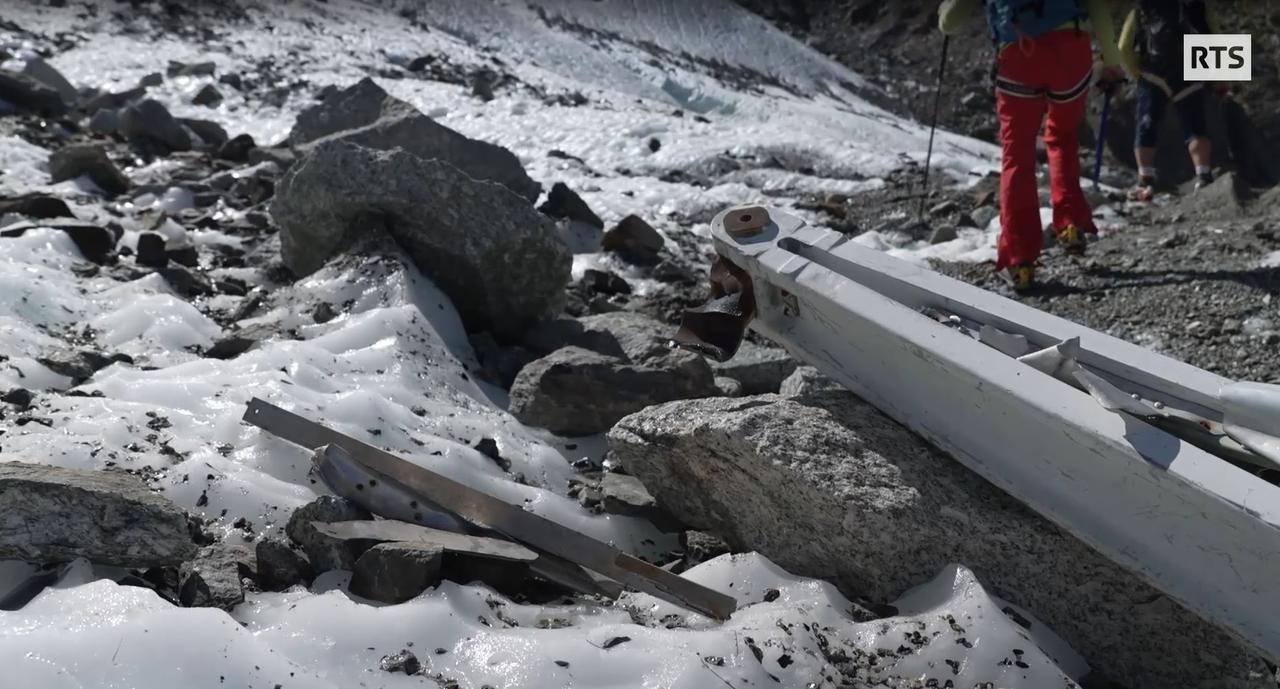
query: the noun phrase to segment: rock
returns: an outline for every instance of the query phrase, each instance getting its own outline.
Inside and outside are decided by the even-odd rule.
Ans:
[[[6,392],[0,399],[0,401],[10,404],[16,407],[20,410],[24,410],[30,407],[33,400],[33,395],[30,391],[23,388],[13,388]]]
[[[195,559],[182,565],[180,572],[179,602],[186,607],[213,607],[229,611],[244,601],[244,588],[241,577],[252,577],[252,552],[245,546],[219,543],[201,548]]]
[[[105,228],[81,221],[53,219],[35,222],[25,221],[8,225],[0,232],[0,236],[7,237],[20,236],[29,230],[39,228],[49,228],[61,231],[67,234],[85,258],[93,263],[102,264],[108,261],[117,241],[117,235]]]
[[[97,144],[78,144],[64,147],[51,154],[48,163],[52,183],[57,183],[83,176],[87,177],[107,194],[113,196],[123,193],[131,187],[131,182],[108,157],[104,146]]]
[[[232,334],[217,341],[202,353],[204,357],[222,360],[233,359],[246,352],[258,343],[257,339],[236,334]]]
[[[237,73],[229,73],[218,76],[218,83],[224,84],[236,90],[243,90],[243,78]]]
[[[72,218],[76,217],[63,200],[51,195],[39,193],[31,193],[15,197],[0,199],[0,216],[12,213],[32,218],[46,219],[53,218]]]
[[[539,356],[521,346],[503,346],[487,331],[470,336],[470,340],[476,356],[483,369],[482,374],[485,379],[508,390],[521,369]]]
[[[670,348],[669,343],[676,329],[641,313],[619,311],[583,317],[580,321],[587,330],[600,330],[612,334],[623,350],[628,360],[640,365],[678,370],[705,389],[710,389],[713,377],[711,367],[704,358],[689,351]]]
[[[152,99],[147,99],[124,108],[120,111],[119,133],[131,142],[139,144],[152,144],[167,152],[184,151],[192,150],[192,141],[188,132],[169,112],[161,103]]]
[[[343,540],[322,534],[312,525],[313,521],[328,523],[344,521],[371,519],[371,515],[365,510],[352,502],[332,496],[320,496],[315,500],[296,509],[287,522],[286,533],[291,540],[301,546],[308,557],[316,573],[332,570],[351,570],[355,563],[355,558]]]
[[[937,244],[952,241],[958,238],[958,228],[953,225],[942,225],[934,228],[928,239],[930,244]]]
[[[735,379],[723,376],[716,376],[713,380],[719,396],[728,397],[741,397],[744,393],[742,383]]]
[[[836,381],[812,366],[803,365],[797,367],[795,371],[782,382],[779,391],[781,395],[788,397],[801,397],[824,394],[830,392],[847,392],[847,390]]]
[[[147,89],[140,87],[120,92],[97,92],[85,101],[81,107],[82,111],[95,114],[103,110],[115,111],[145,97]]]
[[[117,134],[119,130],[119,113],[116,109],[104,108],[96,111],[89,121],[87,126],[91,132],[105,136],[111,136]]]
[[[1251,197],[1251,191],[1246,183],[1234,172],[1226,172],[1217,178],[1212,184],[1188,194],[1178,204],[1175,210],[1193,218],[1208,218],[1219,219],[1227,217],[1239,217],[1245,213],[1245,202]]]
[[[65,114],[69,108],[58,92],[25,75],[0,69],[0,101],[6,102],[21,110],[47,117],[57,117]]]
[[[423,159],[401,150],[377,151],[336,140],[320,143],[288,171],[278,187],[270,210],[281,230],[282,253],[286,266],[300,276],[314,271],[335,251],[380,222],[421,269],[449,296],[469,331],[487,330],[500,337],[513,338],[529,326],[561,308],[572,258],[549,222],[518,196],[501,186],[473,179],[444,161]]]
[[[270,162],[276,165],[282,170],[288,170],[296,160],[296,154],[291,149],[268,147],[256,147],[248,150],[247,161],[250,165],[259,165]]]
[[[229,140],[228,133],[217,123],[209,120],[182,118],[177,121],[197,136],[207,149],[218,149]]]
[[[589,326],[582,321],[573,318],[561,317],[539,324],[526,333],[521,343],[538,356],[543,356],[566,346],[575,346],[605,355],[626,358],[627,355],[612,332],[605,328]]]
[[[604,222],[596,215],[579,195],[563,183],[558,182],[553,185],[546,201],[538,207],[539,211],[552,217],[573,220],[603,230]]]
[[[189,268],[196,268],[199,264],[199,254],[197,248],[191,245],[181,247],[172,249],[166,249],[165,254],[169,260]]]
[[[724,362],[715,362],[710,365],[715,375],[733,378],[741,383],[744,393],[750,395],[778,392],[783,381],[795,371],[798,364],[788,352],[780,348],[759,345],[745,340],[731,360]]]
[[[959,204],[953,200],[945,200],[933,206],[929,209],[929,213],[934,216],[945,215],[959,210]]]
[[[362,554],[355,564],[349,590],[356,595],[384,603],[397,604],[411,599],[440,582],[444,550],[435,546],[407,543],[383,543],[374,546]]]
[[[135,253],[135,260],[137,264],[158,268],[164,267],[169,260],[165,250],[166,242],[164,236],[154,232],[142,232],[138,238]]]
[[[383,150],[401,149],[417,157],[444,161],[476,180],[496,182],[507,187],[531,203],[537,199],[541,191],[540,185],[530,179],[517,158],[505,148],[469,138],[437,123],[407,103],[391,96],[371,79],[367,78],[350,87],[332,94],[321,103],[300,113],[289,136],[289,143],[302,150],[312,148],[323,139],[339,139],[368,148]]]
[[[339,315],[330,302],[323,301],[316,304],[312,311],[311,316],[313,321],[318,324],[323,324],[333,320]]]
[[[216,66],[215,62],[186,63],[170,60],[166,71],[167,77],[213,76],[216,70]]]
[[[154,270],[157,274],[161,275],[171,288],[178,294],[188,299],[199,296],[208,296],[214,293],[213,284],[204,273],[192,270],[186,266],[171,263]]]
[[[587,268],[580,282],[591,292],[608,295],[630,294],[632,289],[625,279],[612,272]]]
[[[626,415],[663,401],[713,395],[717,394],[712,377],[695,379],[674,368],[660,368],[640,365],[575,347],[566,347],[531,363],[523,369],[512,384],[509,411],[523,423],[544,428],[561,435],[580,436],[605,431]]]
[[[124,472],[75,470],[43,465],[12,462],[0,464],[0,559],[13,559],[36,563],[65,562],[82,557],[96,564],[136,568],[177,565],[197,554],[189,532],[186,514],[169,500],[149,490],[140,480]]]
[[[57,358],[38,358],[37,361],[56,374],[70,378],[74,387],[88,380],[99,370],[119,361],[132,361],[125,355],[117,355],[109,357],[91,350],[82,350],[70,355]]]
[[[985,585],[1013,604],[1032,611],[1102,674],[1127,686],[1186,686],[1230,680],[1242,682],[1257,657],[1244,644],[1172,602],[1134,574],[1114,564],[848,392],[824,397],[821,409],[776,396],[676,402],[653,407],[621,420],[608,435],[612,456],[642,481],[664,508],[690,527],[719,534],[736,550],[756,550],[793,574],[825,578],[871,601],[887,601],[929,579],[949,563],[963,562],[981,574]]]
[[[255,140],[248,134],[241,134],[226,141],[219,149],[216,155],[220,159],[242,163],[247,162],[250,151],[256,148]]]
[[[664,245],[665,241],[661,234],[637,215],[627,215],[615,226],[603,234],[602,249],[616,254],[625,261],[637,265],[656,265],[659,260],[659,254]]]
[[[257,567],[257,582],[264,591],[282,591],[296,585],[309,583],[313,575],[310,562],[304,554],[292,548],[287,541],[277,538],[265,538],[257,541],[255,548]]]
[[[681,530],[681,526],[670,514],[658,507],[654,498],[637,478],[623,474],[610,472],[605,474],[600,484],[601,503],[606,513],[635,517],[647,520],[665,531],[676,532]]]
[[[999,212],[995,206],[991,205],[985,205],[974,209],[969,213],[969,217],[974,226],[980,229],[986,229],[989,224],[998,216]]]
[[[143,76],[139,81],[139,87],[156,87],[162,85],[164,82],[164,75],[158,72],[154,72]]]
[[[209,107],[216,107],[222,102],[223,97],[220,91],[212,84],[206,84],[192,97],[191,104]]]
[[[422,667],[420,662],[412,652],[407,649],[404,649],[394,654],[383,656],[379,664],[380,669],[385,672],[402,672],[407,675],[416,675],[421,671]]]
[[[732,552],[727,543],[719,537],[713,534],[701,531],[691,530],[684,532],[682,536],[682,546],[684,551],[686,567],[692,567],[721,555]]]
[[[55,68],[39,56],[22,59],[23,65],[21,72],[24,76],[32,79],[57,93],[65,104],[72,105],[78,100],[78,93],[76,88]]]

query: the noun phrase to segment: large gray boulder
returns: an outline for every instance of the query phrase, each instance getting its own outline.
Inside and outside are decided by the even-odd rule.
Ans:
[[[688,526],[722,535],[735,550],[757,550],[794,574],[830,579],[848,593],[878,602],[889,601],[955,561],[970,567],[993,593],[1034,613],[1087,659],[1098,673],[1135,689],[1190,686],[1253,687],[1262,660],[1236,639],[1202,620],[923,441],[848,392],[811,396],[806,404],[775,395],[675,402],[649,408],[621,420],[609,434],[610,449],[628,473],[639,477],[663,507]]]
[[[0,100],[20,110],[27,111],[50,117],[61,116],[67,112],[68,106],[56,90],[45,85],[32,77],[20,73],[0,70]],[[0,107],[0,112],[4,112],[5,108]]]
[[[51,182],[56,183],[83,176],[87,177],[106,193],[113,196],[126,192],[132,185],[130,180],[108,157],[105,147],[99,144],[77,144],[64,147],[52,153],[49,158],[48,165]]]
[[[473,178],[502,184],[532,203],[541,193],[541,186],[529,178],[518,158],[502,146],[469,138],[436,122],[409,104],[390,95],[369,77],[346,89],[330,93],[323,102],[304,111],[299,115],[289,136],[289,143],[304,152],[323,141],[339,139],[377,150],[402,149],[419,157],[446,161]]]
[[[75,470],[49,466],[14,462],[0,464],[0,560],[15,559],[35,563],[57,563],[83,557],[96,564],[136,568],[177,565],[195,556],[197,548],[190,536],[186,514],[166,498],[148,489],[140,480],[124,472]]]
[[[280,228],[283,260],[295,274],[305,275],[319,268],[333,253],[381,226],[400,244],[416,264],[450,297],[470,332],[487,330],[499,336],[513,338],[531,324],[560,309],[571,268],[571,256],[549,222],[522,198],[501,185],[473,179],[445,161],[425,159],[403,150],[380,151],[337,140],[322,141],[291,167],[278,186],[270,211]]]
[[[529,364],[519,373],[511,387],[509,412],[523,423],[547,429],[560,435],[579,436],[602,432],[627,415],[651,405],[667,401],[718,394],[711,375],[701,378],[689,376],[679,369],[641,365],[576,347],[566,347]]]

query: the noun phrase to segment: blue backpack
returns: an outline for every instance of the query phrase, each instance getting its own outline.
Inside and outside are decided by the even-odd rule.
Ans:
[[[985,0],[988,21],[994,41],[999,44],[1015,43],[1022,37],[1033,38],[1056,29],[1070,22],[1080,22],[1086,15],[1078,0]]]

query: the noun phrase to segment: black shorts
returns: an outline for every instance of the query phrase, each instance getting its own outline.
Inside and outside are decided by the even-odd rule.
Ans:
[[[1140,148],[1154,148],[1157,144],[1160,126],[1168,104],[1172,99],[1181,123],[1185,141],[1207,136],[1205,85],[1199,82],[1187,83],[1180,80],[1167,82],[1173,97],[1160,86],[1144,77],[1139,79],[1137,87],[1137,113],[1136,146]]]

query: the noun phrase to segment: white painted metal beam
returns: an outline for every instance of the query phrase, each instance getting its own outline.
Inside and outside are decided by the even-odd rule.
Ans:
[[[1088,394],[919,313],[927,306],[1026,337],[1035,350],[1078,336],[1083,351],[1078,361],[1123,390],[1220,420],[1223,414],[1217,393],[1229,380],[851,242],[838,233],[807,227],[797,217],[769,208],[772,221],[758,232],[726,232],[723,212],[712,224],[719,255],[750,273],[759,311],[751,326],[814,365],[1024,503],[1209,620],[1246,639],[1275,661],[1280,655],[1280,488],[1127,414],[1106,410]]]

